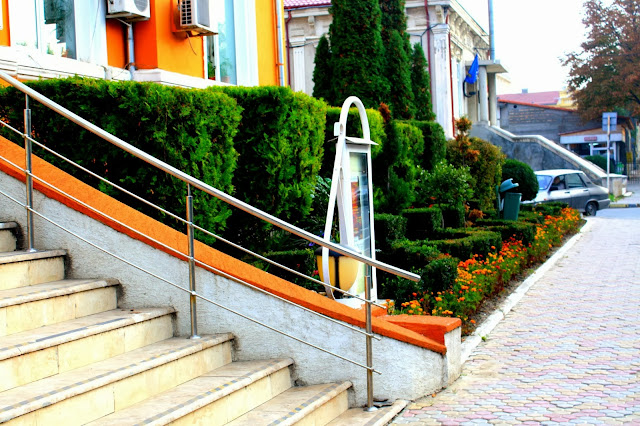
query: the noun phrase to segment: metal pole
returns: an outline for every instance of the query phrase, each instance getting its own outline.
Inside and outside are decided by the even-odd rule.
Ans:
[[[27,246],[28,251],[35,251],[34,245],[33,206],[33,190],[32,167],[32,143],[30,139],[32,131],[31,118],[31,111],[29,107],[29,96],[25,94],[24,127],[25,152],[26,158],[25,164],[26,182],[26,198],[27,220]]]
[[[494,15],[493,0],[488,0],[489,25],[489,29],[490,55],[490,60],[494,61],[495,60],[494,27]]]
[[[189,288],[191,293],[190,298],[191,335],[190,339],[199,339],[197,327],[197,317],[196,302],[197,298],[195,294],[196,289],[195,270],[194,241],[193,210],[193,198],[191,194],[191,186],[187,183],[187,189],[188,193],[186,198],[187,204],[187,225],[189,272]]]
[[[610,122],[611,118],[608,114],[607,119],[607,187],[608,193],[611,193],[610,188],[610,132],[611,126]]]
[[[367,404],[365,411],[370,412],[378,410],[373,404],[373,369],[372,326],[372,318],[371,295],[371,291],[370,287],[371,283],[371,278],[370,274],[371,268],[367,267],[368,272],[365,276],[365,296],[366,302],[365,306],[366,320],[366,364],[368,368],[367,371]]]

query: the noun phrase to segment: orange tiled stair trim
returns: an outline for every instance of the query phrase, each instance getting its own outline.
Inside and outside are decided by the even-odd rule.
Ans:
[[[62,203],[67,206],[107,225],[118,231],[176,257],[176,254],[156,243],[120,225],[114,221],[120,222],[182,253],[188,252],[186,235],[166,226],[130,207],[87,185],[34,155],[32,162],[33,174],[82,202],[111,217],[113,220],[101,216],[75,201],[34,180],[34,187],[43,194]],[[260,270],[201,243],[196,241],[195,253],[198,260],[212,267],[288,300],[338,320],[360,327],[365,328],[365,317],[364,310],[353,309],[344,305]],[[378,334],[444,354],[446,350],[444,343],[444,333],[448,326],[442,326],[444,319],[447,323],[453,319],[435,317],[421,317],[419,322],[423,325],[418,328],[412,325],[410,329],[381,318],[372,318],[373,331]],[[24,167],[25,159],[24,149],[0,136],[0,155],[20,167]],[[0,170],[17,179],[24,181],[25,177],[23,171],[0,159]],[[461,321],[454,319],[458,327]],[[434,330],[425,332],[429,327]]]

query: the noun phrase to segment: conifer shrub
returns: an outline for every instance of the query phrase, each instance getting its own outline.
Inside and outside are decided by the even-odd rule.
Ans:
[[[224,192],[233,193],[233,180],[238,155],[234,147],[234,138],[238,130],[242,109],[234,99],[222,93],[178,88],[151,83],[119,82],[75,77],[67,79],[51,79],[27,83],[30,87],[113,135],[180,170]],[[95,173],[147,200],[181,217],[185,217],[186,184],[96,136],[33,100],[31,106],[34,139]],[[184,232],[185,225],[111,187],[53,155],[35,147],[35,153],[79,179],[163,222]],[[214,197],[195,190],[194,195],[195,224],[215,232],[221,231],[231,211],[228,206]],[[0,88],[0,113],[13,127],[22,128],[25,95],[11,87]]]
[[[421,157],[420,165],[424,171],[432,171],[437,164],[446,158],[446,153],[447,141],[443,129],[440,124],[434,121],[428,121],[412,120],[408,123],[420,129],[423,135],[424,141],[424,149],[423,154]]]
[[[415,119],[422,121],[431,121],[435,119],[435,115],[433,112],[431,96],[431,89],[430,76],[428,70],[428,65],[421,45],[417,42],[413,47],[411,54],[411,81],[414,98],[415,111]],[[444,131],[442,135],[444,139]]]
[[[313,73],[313,81],[314,83],[313,96],[317,98],[321,98],[329,101],[333,101],[334,97],[332,92],[333,74],[332,57],[328,39],[324,34],[319,40],[314,59],[315,65]]]

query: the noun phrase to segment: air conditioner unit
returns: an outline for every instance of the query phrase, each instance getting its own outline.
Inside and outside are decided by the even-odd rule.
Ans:
[[[107,14],[107,18],[119,18],[131,21],[146,20],[150,18],[150,0],[107,0],[108,7]]]
[[[201,36],[216,34],[211,25],[211,21],[209,9],[209,0],[178,0],[178,19],[177,31],[187,31],[193,34]]]

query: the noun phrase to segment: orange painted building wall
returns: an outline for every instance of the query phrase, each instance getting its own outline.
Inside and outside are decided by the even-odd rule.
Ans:
[[[259,70],[259,85],[279,85],[278,53],[277,38],[277,28],[276,24],[277,20],[276,9],[276,0],[255,0],[257,33],[258,66]],[[283,30],[283,47],[284,45],[284,23],[281,22]],[[283,51],[283,59],[286,63],[286,56]],[[281,17],[284,16],[284,8],[281,11]],[[286,66],[284,72],[286,80]]]
[[[164,70],[201,78],[204,78],[204,65],[203,60],[204,54],[203,39],[199,37],[187,37],[185,32],[172,32],[175,27],[174,17],[177,7],[177,2],[165,0],[157,0],[151,3],[151,20],[134,23],[135,61],[138,69],[150,69],[159,68]]]
[[[10,38],[9,19],[8,4],[8,0],[1,0],[2,14],[2,30],[0,30],[0,46],[10,46]]]
[[[127,45],[126,32],[126,26],[116,19],[106,19],[106,26],[107,50],[108,65],[115,67],[124,68],[127,64],[126,43]]]

